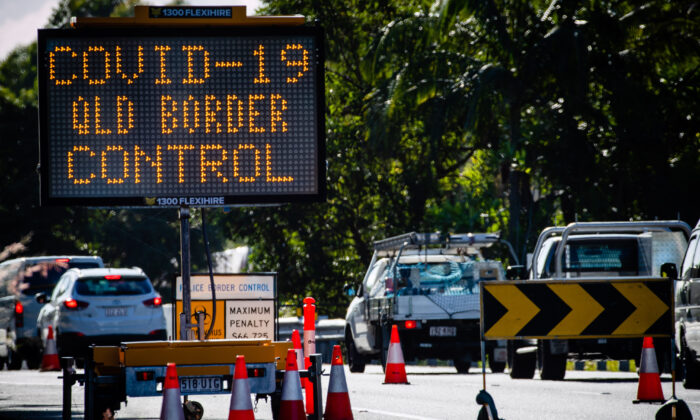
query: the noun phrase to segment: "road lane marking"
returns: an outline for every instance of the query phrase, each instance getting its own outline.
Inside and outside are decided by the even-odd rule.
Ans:
[[[354,410],[360,412],[365,412],[377,414],[384,416],[396,417],[405,419],[424,420],[441,420],[439,419],[421,416],[410,415],[402,413],[388,412],[389,411],[371,409],[367,408],[363,408],[353,407]]]

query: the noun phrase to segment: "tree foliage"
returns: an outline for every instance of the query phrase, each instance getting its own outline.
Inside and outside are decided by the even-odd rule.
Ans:
[[[539,232],[546,226],[580,220],[666,219],[680,216],[689,223],[696,222],[700,134],[698,121],[700,29],[697,8],[692,0],[639,2],[596,0],[582,2],[506,0],[366,1],[268,0],[265,15],[301,14],[325,28],[327,197],[320,203],[208,210],[209,234],[214,251],[233,243],[251,245],[254,271],[277,271],[282,300],[297,306],[305,295],[316,296],[321,313],[341,315],[349,299],[341,295],[343,283],[359,283],[370,260],[372,240],[409,231],[498,231],[511,240],[521,258],[531,249]],[[2,133],[0,169],[5,196],[0,203],[1,246],[23,241],[27,254],[87,252],[101,255],[114,265],[138,265],[164,284],[180,269],[177,215],[173,210],[124,210],[39,207],[37,178],[36,45],[15,50],[0,66],[0,129]],[[61,0],[49,25],[65,27],[70,15],[99,16],[128,14],[135,2],[112,0]],[[193,272],[204,268],[199,212],[194,212],[192,245]]]

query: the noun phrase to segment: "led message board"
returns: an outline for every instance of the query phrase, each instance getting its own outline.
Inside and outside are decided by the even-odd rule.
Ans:
[[[40,171],[42,204],[113,206],[207,206],[319,200],[325,195],[324,96],[323,48],[321,30],[313,27],[260,27],[252,28],[135,28],[39,30]]]

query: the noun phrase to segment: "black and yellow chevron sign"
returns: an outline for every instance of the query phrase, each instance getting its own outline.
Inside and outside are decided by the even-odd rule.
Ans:
[[[673,280],[663,279],[635,280],[538,280],[491,282],[481,282],[481,334],[486,339],[541,338],[614,338],[650,336],[670,336],[673,328]]]

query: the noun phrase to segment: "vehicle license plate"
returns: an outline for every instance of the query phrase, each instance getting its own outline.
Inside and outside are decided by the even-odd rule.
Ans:
[[[188,393],[186,394],[198,393],[217,392],[222,391],[222,376],[195,376],[191,377],[180,377],[180,389],[181,393]]]
[[[127,307],[109,307],[105,308],[105,315],[109,317],[124,316],[128,315],[127,314]]]
[[[432,336],[442,337],[447,336],[456,336],[456,332],[457,328],[456,327],[438,326],[432,326],[429,331],[429,335]]]

